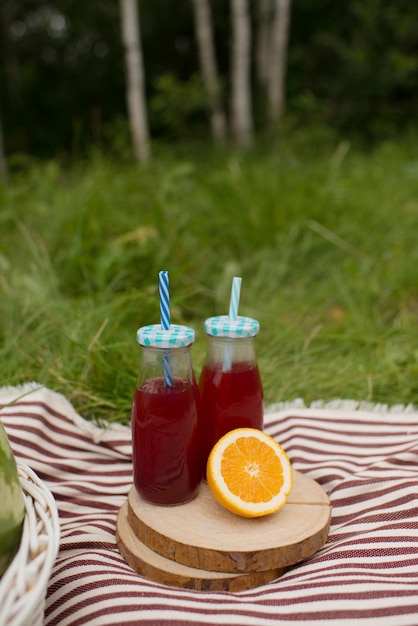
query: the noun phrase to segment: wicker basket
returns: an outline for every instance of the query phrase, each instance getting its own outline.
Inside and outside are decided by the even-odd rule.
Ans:
[[[0,626],[41,626],[43,622],[45,601],[48,583],[51,571],[58,552],[59,542],[59,520],[56,505],[52,494],[35,473],[28,466],[18,463],[18,472],[24,495],[26,511],[20,546],[16,555],[0,581]]]

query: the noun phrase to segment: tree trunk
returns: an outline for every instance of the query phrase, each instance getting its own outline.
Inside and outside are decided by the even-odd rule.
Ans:
[[[275,0],[275,12],[271,32],[270,55],[270,61],[268,81],[268,93],[269,115],[271,122],[276,122],[280,120],[284,113],[285,103],[285,79],[287,59],[287,49],[289,33],[290,13],[290,8],[291,0]]]
[[[139,18],[137,0],[120,0],[120,4],[122,28],[122,39],[125,50],[127,105],[134,152],[136,160],[142,162],[147,160],[150,155],[148,126],[145,95],[144,90],[144,75],[142,51],[139,33]]]
[[[231,69],[232,73],[231,82],[232,93],[231,98],[231,106],[232,128],[235,141],[238,147],[242,148],[247,146],[251,143],[253,128],[252,119],[250,71],[251,67],[251,37],[248,0],[231,0],[232,18],[232,56]]]
[[[273,5],[272,4],[272,0],[259,0],[257,5],[258,11],[257,44],[256,42],[256,62],[257,78],[258,82],[262,87],[266,87],[268,80],[269,67],[270,37],[270,31]]]
[[[197,37],[201,69],[206,89],[208,95],[210,114],[210,120],[213,137],[219,143],[224,143],[226,132],[226,123],[220,95],[220,87],[213,36],[212,18],[209,0],[193,0],[196,33]]]

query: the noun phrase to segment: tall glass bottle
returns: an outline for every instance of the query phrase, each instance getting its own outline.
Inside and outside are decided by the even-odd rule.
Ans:
[[[195,338],[195,332],[187,326],[171,325],[169,330],[162,330],[161,325],[157,324],[140,328],[137,333],[137,340],[142,349],[141,365],[132,406],[133,469],[135,486],[139,494],[148,501],[162,505],[174,505],[189,501],[197,495],[202,473],[198,431],[198,391],[191,360],[191,346]]]
[[[203,466],[205,467],[210,451],[219,438],[231,430],[242,427],[252,427],[262,430],[264,408],[262,383],[257,362],[254,340],[259,330],[259,322],[251,318],[239,316],[233,321],[227,316],[217,316],[205,320],[205,330],[208,335],[207,356],[199,379]]]

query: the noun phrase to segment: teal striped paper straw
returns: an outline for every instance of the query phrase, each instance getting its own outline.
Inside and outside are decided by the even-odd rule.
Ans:
[[[160,306],[160,316],[161,328],[164,330],[170,330],[170,308],[169,285],[169,280],[168,271],[159,271],[159,284]],[[171,387],[173,384],[173,378],[171,368],[170,355],[168,350],[163,350],[163,357],[164,381],[166,387]]]
[[[233,277],[231,290],[229,310],[229,320],[235,321],[238,316],[238,312],[242,279],[241,277]],[[223,364],[223,371],[227,371],[231,369],[232,363],[232,352],[231,345],[226,345],[225,350]]]
[[[232,320],[236,320],[238,315],[238,311],[239,305],[240,295],[242,279],[241,277],[233,277],[232,282],[229,311],[229,318]]]

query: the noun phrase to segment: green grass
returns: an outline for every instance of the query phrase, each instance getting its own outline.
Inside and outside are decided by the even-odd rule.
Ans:
[[[408,137],[366,151],[345,143],[293,141],[273,150],[257,147],[248,154],[214,154],[207,149],[157,150],[151,163],[142,167],[97,154],[68,168],[57,163],[29,163],[0,188],[0,385],[13,385],[35,380],[65,394],[85,417],[127,421],[141,354],[135,340],[136,328],[159,320],[158,271],[166,268],[170,272],[172,321],[192,325],[198,334],[192,353],[196,376],[201,370],[207,345],[202,323],[207,316],[227,312],[232,275],[243,276],[240,313],[258,318],[262,326],[256,344],[267,404],[303,397],[307,403],[319,399],[351,398],[373,402],[418,404],[418,153],[416,138]]]

